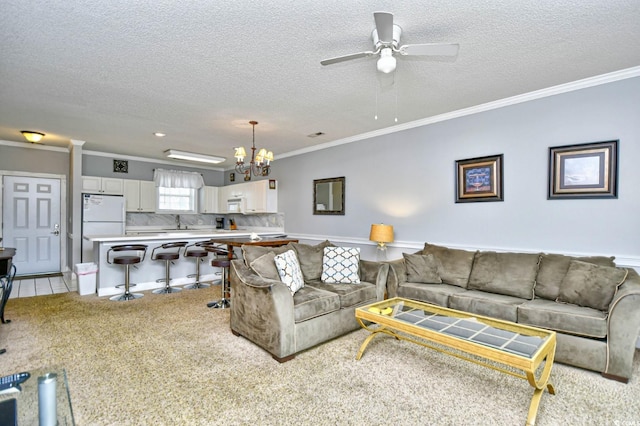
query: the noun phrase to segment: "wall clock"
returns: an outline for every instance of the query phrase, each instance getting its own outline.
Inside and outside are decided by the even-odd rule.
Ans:
[[[114,158],[113,163],[113,172],[120,173],[128,173],[128,161],[126,160],[115,160]]]

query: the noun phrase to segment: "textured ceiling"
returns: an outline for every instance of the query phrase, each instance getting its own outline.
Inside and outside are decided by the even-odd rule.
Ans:
[[[500,99],[640,65],[640,0],[420,0],[402,1],[340,0],[255,1],[235,0],[231,2],[160,0],[2,0],[0,7],[0,140],[24,142],[19,130],[26,129],[46,132],[45,145],[68,146],[70,139],[86,141],[83,149],[158,159],[170,148],[228,157],[225,167],[232,165],[233,146],[252,144],[249,120],[257,120],[256,145],[271,148],[277,157],[297,150]],[[390,11],[403,29],[401,44],[452,42],[461,44],[455,59],[400,58],[394,76],[378,74],[375,58],[365,58],[323,67],[320,60],[372,49],[373,11]],[[152,136],[156,131],[167,133],[165,139]],[[324,132],[323,137],[306,137],[314,132]]]

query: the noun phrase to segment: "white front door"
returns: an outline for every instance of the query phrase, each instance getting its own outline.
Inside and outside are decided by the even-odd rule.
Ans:
[[[61,237],[60,179],[39,178],[18,176],[4,176],[3,181],[4,186],[3,197],[3,246],[16,248],[16,253],[13,262],[17,270],[17,275],[52,273],[61,271]]]

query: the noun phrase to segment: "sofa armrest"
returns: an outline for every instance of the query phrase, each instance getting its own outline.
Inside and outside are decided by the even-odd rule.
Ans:
[[[360,276],[363,281],[374,283],[376,286],[376,299],[379,301],[384,300],[386,291],[389,272],[389,265],[385,263],[362,260],[360,260]]]
[[[230,315],[230,326],[233,332],[239,334],[263,348],[278,358],[283,358],[296,352],[295,341],[294,312],[294,305],[289,288],[280,281],[262,278],[245,265],[242,260],[232,260],[230,270],[231,285],[232,293]]]
[[[387,283],[387,289],[388,297],[392,298],[397,296],[397,291],[400,284],[405,281],[404,276],[406,272],[405,262],[404,259],[400,259],[388,262],[389,266],[389,277]]]
[[[608,356],[605,374],[612,377],[625,382],[630,378],[632,371],[633,358],[635,353],[635,347],[640,331],[640,294],[640,277],[634,269],[629,268],[629,273],[625,281],[617,291],[609,307],[608,318],[608,334],[607,338]]]

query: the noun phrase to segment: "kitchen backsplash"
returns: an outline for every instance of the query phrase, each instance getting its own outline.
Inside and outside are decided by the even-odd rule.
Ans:
[[[180,223],[182,227],[197,226],[207,226],[216,227],[216,218],[225,218],[225,228],[229,228],[229,223],[228,219],[234,219],[238,228],[245,227],[270,227],[284,229],[284,213],[272,213],[270,214],[254,214],[250,215],[234,214],[184,214],[180,215]],[[126,226],[150,226],[167,228],[171,228],[177,225],[176,215],[170,214],[140,213],[126,213]]]

